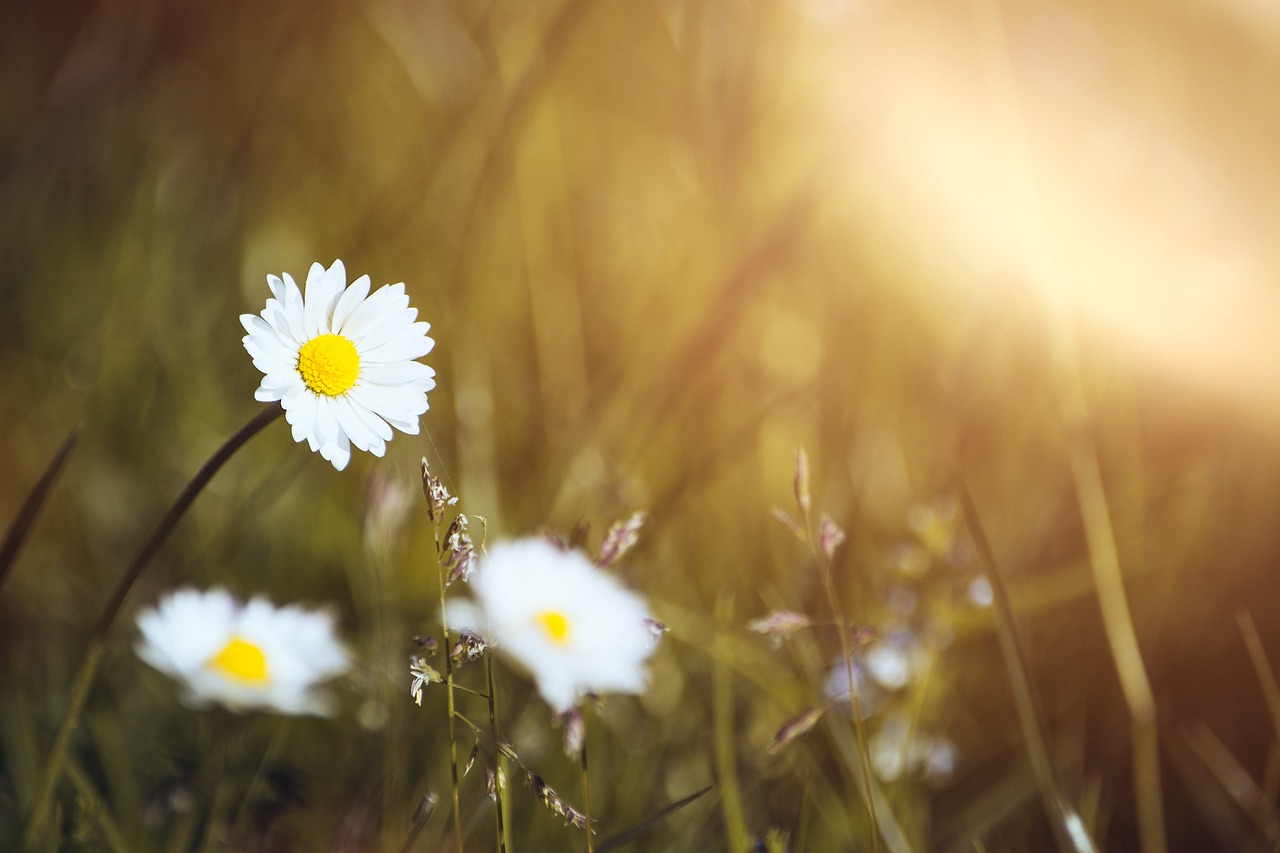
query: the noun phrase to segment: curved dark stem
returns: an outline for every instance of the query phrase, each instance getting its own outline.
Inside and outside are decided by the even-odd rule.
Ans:
[[[67,437],[37,483],[31,491],[0,544],[0,585],[3,583],[31,526],[49,491],[78,440],[82,425],[77,425]]]
[[[229,458],[252,437],[283,414],[282,405],[275,403],[260,412],[221,446],[199,470],[162,518],[117,585],[93,628],[83,662],[77,674],[45,764],[23,834],[22,849],[32,849],[48,816],[56,784],[62,769],[72,732],[96,675],[105,647],[107,637],[131,588],[197,496]]]
[[[279,403],[274,403],[257,415],[222,445],[199,470],[160,521],[150,537],[137,554],[127,573],[121,580],[95,626],[93,635],[109,631],[129,591],[147,565],[198,495],[229,458],[254,435],[284,413]]]

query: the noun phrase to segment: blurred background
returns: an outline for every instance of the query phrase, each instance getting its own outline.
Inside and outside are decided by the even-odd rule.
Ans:
[[[93,620],[139,544],[199,464],[260,407],[237,315],[262,310],[267,276],[343,258],[350,275],[404,283],[432,332],[438,383],[420,437],[396,436],[384,460],[360,455],[340,474],[275,425],[230,461],[133,591],[73,745],[84,786],[64,789],[58,817],[71,849],[191,849],[400,849],[424,793],[449,794],[442,693],[408,700],[410,637],[439,630],[436,567],[417,471],[422,455],[494,537],[585,529],[588,544],[636,508],[651,512],[641,543],[620,570],[669,626],[645,697],[614,697],[591,720],[593,811],[607,837],[708,784],[712,793],[642,832],[635,849],[734,850],[776,831],[796,850],[864,850],[867,837],[842,705],[811,733],[771,755],[775,732],[822,697],[840,646],[828,625],[776,649],[745,626],[778,607],[831,617],[813,557],[770,512],[793,507],[795,448],[808,449],[814,505],[848,532],[832,566],[847,615],[881,637],[864,655],[875,768],[902,850],[1047,850],[1053,833],[1032,781],[980,555],[957,509],[957,471],[968,485],[1011,598],[1061,786],[1103,847],[1137,849],[1129,716],[1104,633],[1071,459],[1092,459],[1100,473],[1139,646],[1155,699],[1165,828],[1172,849],[1272,849],[1280,762],[1275,730],[1237,618],[1247,610],[1273,659],[1280,655],[1280,288],[1280,106],[1280,7],[1262,0],[1156,3],[847,0],[562,2],[168,3],[0,4],[0,519],[7,525],[68,432],[83,423],[81,439],[0,592],[0,838],[15,835]],[[338,688],[341,711],[332,721],[192,713],[133,655],[133,611],[180,583],[335,607],[362,667]],[[498,685],[506,730],[523,757],[571,802],[581,785],[544,708],[517,674]],[[512,817],[522,849],[582,849],[582,842],[513,781]],[[492,849],[491,811],[476,769],[461,792],[473,849]],[[413,849],[437,849],[451,830],[441,806]]]

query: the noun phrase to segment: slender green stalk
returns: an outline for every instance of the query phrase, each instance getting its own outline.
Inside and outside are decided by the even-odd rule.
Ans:
[[[436,545],[444,660],[451,776],[452,810],[456,852],[463,853],[463,835],[461,826],[455,709],[454,679],[450,641],[445,599],[446,583],[439,532],[438,521],[434,528]]]
[[[1159,764],[1159,747],[1155,700],[1139,647],[1126,592],[1117,548],[1095,448],[1082,436],[1072,443],[1072,463],[1078,502],[1083,519],[1085,533],[1107,640],[1129,712],[1133,742],[1134,784],[1143,853],[1159,853],[1167,849]]]
[[[506,776],[505,769],[505,757],[497,747],[498,739],[496,720],[496,696],[491,655],[485,654],[485,669],[487,685],[489,720],[489,733],[494,752],[494,780],[495,814],[497,841],[499,853],[507,853],[508,847],[504,813],[505,801],[503,790]]]
[[[198,471],[159,522],[116,587],[93,628],[81,666],[72,684],[64,711],[56,731],[25,826],[20,848],[26,850],[34,847],[49,816],[57,783],[63,769],[73,730],[86,701],[105,651],[107,638],[133,585],[198,495],[217,472],[240,447],[283,413],[283,409],[277,402],[262,410],[215,452]]]
[[[587,740],[586,731],[586,714],[584,710],[582,746],[580,752],[581,769],[582,773],[583,803],[583,809],[586,837],[586,845],[587,853],[594,853],[593,827],[591,814]]]
[[[750,843],[736,765],[737,729],[734,717],[732,657],[734,653],[733,642],[724,626],[733,623],[733,599],[729,593],[723,592],[717,601],[713,644],[712,697],[716,775],[725,830],[728,837],[728,849],[735,851],[748,850]]]
[[[863,787],[860,792],[869,818],[869,842],[872,853],[878,852],[880,831],[872,788],[872,774],[864,716],[853,668],[853,652],[850,640],[852,628],[846,617],[835,586],[829,558],[826,553],[814,540],[808,477],[808,465],[804,450],[798,450],[797,458],[796,496],[802,519],[806,542],[819,569],[828,603],[836,622],[847,679],[853,716],[855,740],[863,779]]]
[[[1097,849],[1078,814],[1063,795],[1061,785],[1051,759],[1041,711],[1029,677],[1025,651],[1017,633],[1011,601],[971,495],[962,477],[957,477],[957,483],[966,522],[978,551],[986,566],[986,573],[991,585],[997,612],[996,626],[997,634],[1013,690],[1015,706],[1032,770],[1044,806],[1060,850],[1092,853]]]
[[[79,793],[90,805],[93,818],[107,845],[115,853],[128,853],[130,848],[123,834],[113,820],[108,807],[92,782],[78,763],[73,760],[67,763],[67,775]]]
[[[853,715],[855,740],[861,768],[864,786],[861,792],[870,822],[870,850],[874,853],[878,850],[880,831],[874,799],[871,789],[871,769],[864,714],[862,709],[858,687],[854,676],[850,638],[851,628],[844,615],[836,593],[829,566],[819,559],[826,595],[838,622],[842,656],[845,666]]]

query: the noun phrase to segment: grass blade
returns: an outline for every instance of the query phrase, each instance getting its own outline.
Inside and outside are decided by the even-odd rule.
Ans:
[[[611,837],[595,848],[595,853],[607,853],[619,849],[633,841],[644,831],[666,817],[694,802],[712,790],[712,786],[709,786],[668,805],[646,818],[623,831]]]
[[[1269,712],[1277,739],[1280,740],[1280,688],[1267,657],[1254,621],[1248,612],[1243,610],[1237,614],[1237,620]]]
[[[1060,849],[1080,853],[1092,853],[1096,848],[1077,812],[1065,798],[1052,763],[1041,712],[1029,678],[1025,652],[1017,632],[1010,599],[964,479],[961,475],[957,480],[964,516],[980,556],[986,565],[997,613],[997,634],[1013,689],[1017,714],[1038,789]]]

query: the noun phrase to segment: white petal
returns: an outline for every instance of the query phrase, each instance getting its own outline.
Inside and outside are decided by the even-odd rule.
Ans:
[[[324,299],[327,275],[323,266],[317,262],[312,264],[308,272],[303,300],[303,326],[305,339],[309,340],[324,333]]]
[[[286,421],[291,425],[293,437],[296,443],[305,440],[312,441],[316,438],[317,402],[315,395],[307,391],[299,393],[287,394],[283,399]]]
[[[332,410],[342,430],[353,445],[359,449],[367,452],[374,451],[376,455],[382,455],[373,449],[384,445],[382,439],[375,433],[367,428],[359,417],[350,400],[345,397],[340,397],[335,399]]]
[[[428,409],[425,395],[414,392],[406,394],[405,392],[373,385],[362,385],[349,392],[353,400],[402,431],[415,435],[418,430],[418,417]]]
[[[348,465],[350,458],[350,446],[348,441],[345,436],[340,436],[338,440],[326,448],[322,447],[321,452],[322,456],[332,463],[336,470],[341,471]]]
[[[361,402],[358,390],[354,389],[342,398],[353,418],[357,420],[362,430],[373,436],[385,442],[391,439],[393,435],[391,428],[388,424]]]
[[[281,278],[273,274],[267,276],[269,287],[275,299],[281,302],[285,301],[286,288],[284,283]]]
[[[398,334],[361,352],[362,362],[386,362],[400,360],[410,360],[426,356],[434,347],[434,340],[426,335],[427,322],[414,323]]]
[[[316,396],[316,435],[322,447],[336,442],[342,434],[341,429],[334,410],[336,404],[333,398],[325,396]]]
[[[434,371],[428,366],[419,362],[411,361],[396,361],[383,363],[378,362],[362,365],[361,376],[370,383],[385,386],[396,386],[416,382],[434,375]]]
[[[361,349],[370,350],[398,337],[412,328],[417,315],[416,309],[404,307],[397,307],[391,310],[384,310],[378,318],[365,324],[360,334],[352,339]],[[408,297],[404,296],[402,299],[407,306]]]
[[[371,282],[370,278],[367,274],[361,276],[348,287],[342,295],[334,309],[332,321],[332,329],[334,333],[346,335],[345,324],[351,313],[362,303],[369,293]]]
[[[344,334],[358,344],[367,335],[369,330],[379,323],[386,314],[404,310],[408,304],[408,297],[404,294],[404,284],[382,286],[359,305],[347,319],[344,325]]]

